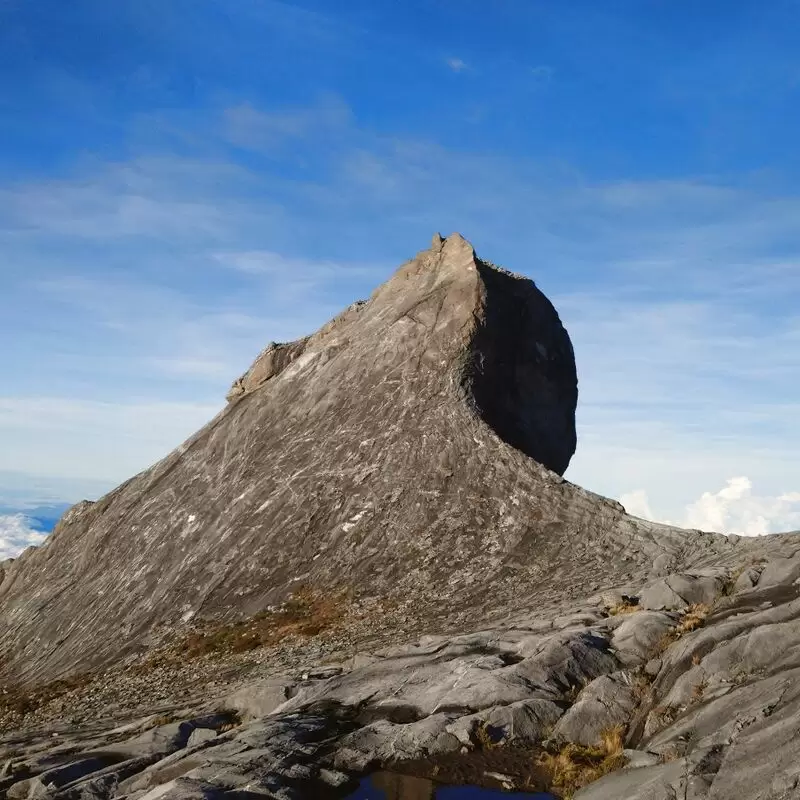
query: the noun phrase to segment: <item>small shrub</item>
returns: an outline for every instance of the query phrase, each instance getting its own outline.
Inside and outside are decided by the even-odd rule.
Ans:
[[[563,693],[564,700],[571,705],[575,702],[583,690],[589,683],[588,679],[584,679],[580,682],[577,682],[569,685],[567,689]]]
[[[766,674],[766,669],[763,668],[750,670],[748,669],[739,668],[731,673],[731,681],[734,686],[740,686],[748,682],[749,680]]]
[[[745,567],[743,566],[734,570],[733,570],[724,583],[720,593],[722,597],[727,597],[733,594],[737,580],[743,574]]]
[[[690,606],[684,611],[682,616],[676,625],[667,631],[661,638],[653,649],[653,655],[660,655],[672,644],[685,634],[693,631],[703,626],[711,610],[709,606],[701,603]]]
[[[651,696],[652,690],[652,684],[653,678],[641,668],[634,676],[632,683],[632,691],[635,698],[640,704]]]
[[[600,745],[588,747],[569,742],[555,751],[547,750],[538,757],[537,766],[545,772],[548,777],[550,787],[563,798],[571,798],[576,791],[609,773],[624,766],[625,758],[623,754],[624,745],[623,738],[625,729],[621,726],[615,726],[602,731]]]
[[[654,647],[651,655],[658,656],[662,654],[679,638],[674,628],[672,628],[663,634]]]
[[[651,713],[661,728],[666,727],[674,722],[678,715],[679,711],[677,707],[670,705],[662,705],[653,709]]]

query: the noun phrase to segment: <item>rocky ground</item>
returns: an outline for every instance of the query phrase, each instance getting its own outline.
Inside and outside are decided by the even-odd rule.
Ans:
[[[0,741],[0,790],[9,798],[100,798],[343,797],[358,776],[383,766],[513,788],[549,789],[581,799],[664,800],[687,798],[774,800],[800,797],[800,556],[780,557],[752,557],[738,568],[704,568],[603,591],[545,617],[537,608],[475,632],[421,637],[408,644],[399,643],[392,619],[381,647],[380,609],[361,609],[313,635],[289,634],[285,640],[239,654],[210,653],[184,661],[150,659],[151,670],[130,666],[116,674],[109,672],[13,718],[6,704],[5,734]]]

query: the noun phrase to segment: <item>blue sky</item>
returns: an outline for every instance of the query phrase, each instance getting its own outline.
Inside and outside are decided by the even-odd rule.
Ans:
[[[579,446],[567,478],[624,502],[634,512],[687,525],[751,532],[800,528],[798,395],[800,358],[800,4],[796,0],[705,2],[582,0],[415,1],[101,0],[0,0],[0,508],[19,509],[95,496],[162,456],[220,409],[227,387],[266,343],[310,333],[342,307],[370,293],[398,264],[428,244],[433,231],[460,231],[489,259],[530,276],[553,299],[574,340],[580,381]]]

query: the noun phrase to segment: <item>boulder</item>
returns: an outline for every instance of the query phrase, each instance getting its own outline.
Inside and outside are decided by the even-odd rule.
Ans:
[[[676,623],[677,619],[676,615],[664,612],[654,611],[639,611],[625,616],[624,620],[615,629],[612,636],[611,643],[618,660],[624,664],[633,666],[642,664],[650,660],[664,636]]]
[[[509,744],[530,745],[540,742],[550,734],[556,722],[563,713],[563,708],[551,700],[535,699],[515,702],[504,706],[495,706],[474,714],[461,717],[447,725],[446,730],[457,738],[462,745],[468,746],[476,744],[476,731],[482,727],[492,732],[498,743]]]
[[[452,720],[451,715],[441,713],[433,715],[413,723],[397,724],[384,720],[380,720],[363,727],[342,739],[336,752],[334,762],[337,769],[362,772],[374,764],[431,757],[457,751],[462,747],[458,738],[446,729]]]
[[[763,566],[758,583],[759,588],[763,588],[778,585],[789,585],[795,583],[800,577],[800,555],[796,555],[788,558],[779,557],[768,560]]]
[[[640,598],[640,604],[644,609],[653,610],[680,610],[694,604],[712,605],[722,592],[725,585],[724,575],[671,574],[654,582],[643,589]]]
[[[294,683],[283,679],[272,678],[248,684],[237,689],[228,695],[223,702],[224,708],[239,712],[243,718],[256,718],[268,715],[286,701]]]
[[[637,705],[637,700],[630,676],[623,672],[617,672],[610,675],[601,676],[593,681],[582,691],[573,705],[560,719],[553,730],[553,736],[562,740],[588,746],[593,746],[601,744],[603,733],[617,727],[625,730]]]

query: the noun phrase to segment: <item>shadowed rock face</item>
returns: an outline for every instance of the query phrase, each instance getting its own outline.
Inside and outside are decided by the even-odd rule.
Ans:
[[[551,601],[556,584],[561,597],[573,596],[600,573],[608,581],[628,579],[636,569],[649,570],[654,558],[687,560],[684,533],[627,518],[620,506],[561,481],[575,447],[576,372],[570,340],[551,304],[531,282],[481,262],[464,238],[435,236],[432,247],[401,267],[367,302],[351,306],[314,335],[294,343],[269,346],[230,391],[230,404],[210,423],[163,460],[93,504],[78,504],[63,517],[45,547],[27,552],[0,575],[0,654],[9,680],[38,682],[107,664],[146,643],[155,625],[177,626],[191,618],[224,618],[257,612],[303,584],[319,589],[342,586],[414,603],[415,611],[433,621],[486,617],[490,613]],[[691,546],[694,562],[728,545],[724,537],[705,537]]]

